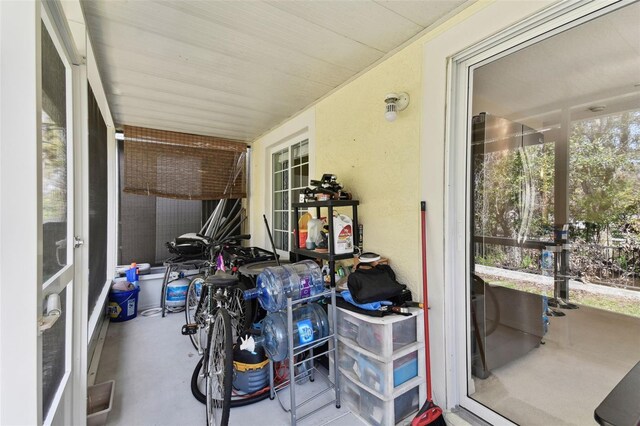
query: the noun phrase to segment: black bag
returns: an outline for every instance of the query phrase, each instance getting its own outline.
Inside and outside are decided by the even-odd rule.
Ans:
[[[358,303],[368,303],[381,301],[391,299],[400,295],[406,286],[397,282],[394,272],[389,265],[381,264],[371,267],[361,267],[364,265],[359,263],[357,269],[349,275],[347,283],[350,292],[354,300]]]

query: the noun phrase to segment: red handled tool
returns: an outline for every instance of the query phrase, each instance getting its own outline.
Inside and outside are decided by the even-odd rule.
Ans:
[[[425,403],[412,421],[410,426],[447,426],[443,416],[442,409],[433,403],[432,394],[430,360],[429,320],[428,303],[427,268],[426,233],[426,202],[421,201],[421,218],[422,260],[423,296],[425,347],[426,371],[427,393],[427,399]]]

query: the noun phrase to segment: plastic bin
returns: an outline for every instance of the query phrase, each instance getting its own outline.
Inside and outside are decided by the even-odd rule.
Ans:
[[[341,342],[339,342],[338,349],[338,364],[341,369],[357,377],[362,384],[382,394],[387,394],[393,391],[397,387],[417,376],[418,372],[419,350],[417,349],[394,360],[378,360],[363,353],[358,352]]]
[[[417,385],[403,392],[396,396],[392,396],[386,399],[377,396],[369,392],[345,375],[341,375],[342,399],[352,411],[366,422],[375,426],[391,426],[398,423],[417,412],[419,408],[421,389],[424,385]]]
[[[422,310],[415,308],[410,309],[412,316],[391,315],[379,318],[366,316],[343,309],[338,308],[338,334],[352,341],[362,348],[386,358],[392,357],[393,353],[417,341],[422,341],[423,331]]]
[[[107,417],[113,406],[113,401],[115,385],[114,379],[100,384],[88,387],[87,406],[87,426],[104,426],[107,421]]]
[[[137,287],[132,290],[126,291],[110,291],[109,296],[108,313],[112,322],[124,322],[133,319],[137,316],[138,306],[138,295],[140,291],[140,287]]]

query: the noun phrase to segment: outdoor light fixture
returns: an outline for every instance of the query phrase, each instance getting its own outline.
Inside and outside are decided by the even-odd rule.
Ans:
[[[398,111],[403,111],[408,106],[409,102],[409,95],[403,91],[398,93],[390,93],[386,95],[385,100],[386,105],[385,108],[385,119],[390,122],[396,121]]]

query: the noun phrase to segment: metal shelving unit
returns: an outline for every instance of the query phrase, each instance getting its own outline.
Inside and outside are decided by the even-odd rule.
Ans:
[[[298,379],[308,375],[311,381],[315,381],[317,369],[312,361],[319,357],[325,355],[335,362],[337,358],[337,332],[336,311],[332,310],[329,320],[330,331],[328,335],[305,344],[295,345],[293,338],[294,334],[293,313],[293,306],[324,298],[330,297],[331,303],[335,306],[336,301],[335,286],[323,293],[294,301],[291,297],[287,297],[287,319],[289,380],[276,386],[275,382],[273,361],[269,359],[270,387],[270,396],[272,400],[277,397],[281,407],[291,415],[291,425],[295,425],[297,421],[303,419],[335,402],[336,408],[341,408],[340,397],[339,374],[334,370],[334,382],[322,374],[317,375],[326,380],[326,387],[300,402],[296,402],[296,388]],[[335,398],[301,416],[298,416],[298,409],[331,390],[335,391]],[[290,404],[288,409],[277,392],[289,387]],[[311,368],[296,375],[295,370],[297,366],[311,361]],[[330,343],[327,350],[318,353],[314,350],[326,343]],[[296,357],[306,352],[308,356],[304,359],[296,362]]]
[[[357,209],[359,202],[355,200],[329,200],[303,203],[292,203],[296,235],[300,233],[299,224],[299,209],[316,208],[317,218],[321,217],[321,209],[326,207],[329,229],[328,252],[318,252],[300,247],[298,238],[294,238],[295,242],[292,252],[310,258],[321,259],[328,262],[330,270],[330,288],[322,294],[296,300],[287,297],[288,354],[289,380],[276,386],[274,382],[274,376],[273,361],[270,360],[270,399],[277,398],[282,408],[291,413],[291,424],[295,425],[298,421],[335,402],[336,409],[341,407],[339,373],[335,368],[332,381],[322,373],[317,375],[326,380],[326,387],[300,402],[296,402],[296,393],[297,379],[309,373],[311,381],[315,380],[317,371],[312,361],[327,354],[331,363],[337,361],[338,336],[337,331],[337,317],[336,310],[332,309],[329,314],[330,335],[324,337],[309,343],[296,346],[293,340],[293,310],[294,306],[322,298],[330,297],[332,306],[336,306],[335,279],[335,261],[352,258],[353,253],[335,255],[334,250],[334,241],[333,216],[334,208],[343,207],[352,207],[353,234],[354,242],[358,242],[358,232]],[[335,391],[335,398],[307,413],[302,416],[298,416],[298,409],[331,390]],[[289,386],[290,401],[288,409],[277,393]],[[295,368],[300,365],[311,361],[311,368],[296,375]],[[314,351],[328,342],[328,349],[318,353]],[[306,352],[308,356],[304,359],[296,362],[296,357]]]
[[[334,254],[334,237],[333,214],[335,208],[344,207],[351,207],[352,211],[351,217],[353,224],[353,236],[354,246],[359,240],[359,232],[357,208],[359,204],[359,200],[327,200],[302,203],[292,203],[292,207],[294,212],[294,218],[296,236],[300,235],[299,223],[299,209],[303,209],[316,208],[316,217],[321,218],[321,208],[327,208],[327,220],[329,228],[328,243],[328,252],[319,252],[300,247],[298,237],[294,238],[294,244],[291,251],[302,256],[315,258],[324,260],[328,262],[330,270],[330,283],[331,287],[335,287],[335,261],[353,258],[353,253],[338,254]]]

